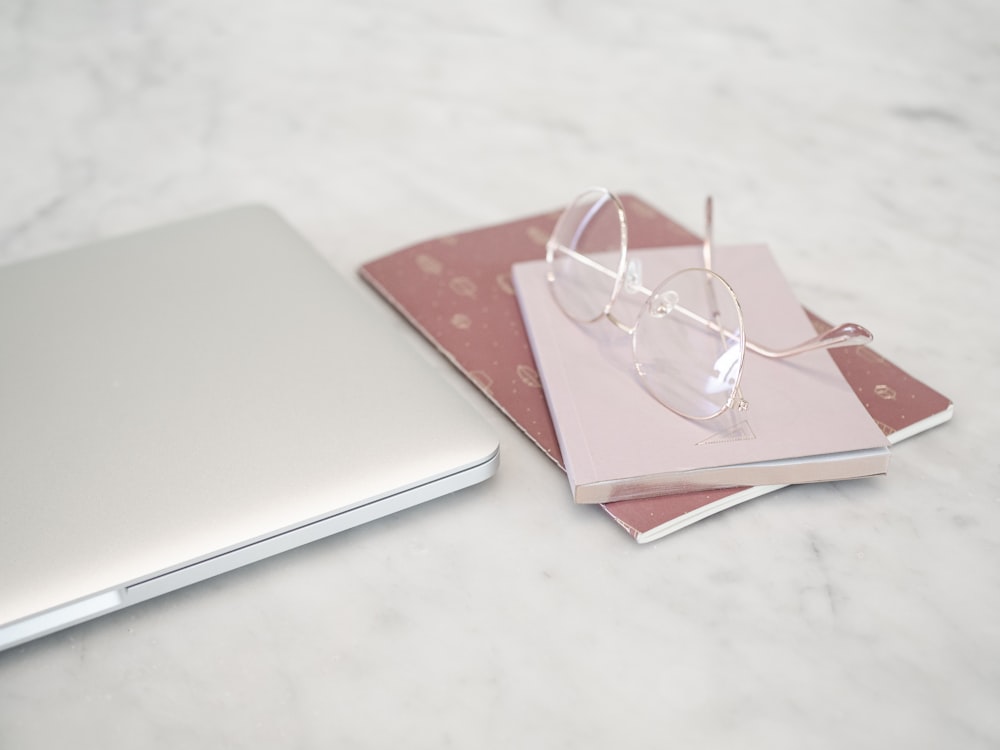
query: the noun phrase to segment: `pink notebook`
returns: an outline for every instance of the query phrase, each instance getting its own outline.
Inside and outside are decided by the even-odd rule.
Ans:
[[[684,419],[663,406],[645,390],[632,364],[631,338],[605,320],[581,326],[564,315],[549,292],[544,259],[513,265],[513,279],[576,503],[604,503],[686,491],[738,486],[842,480],[885,473],[889,460],[888,443],[826,351],[811,352],[782,362],[746,352],[740,389],[750,405],[746,413],[733,410],[707,422]],[[712,267],[735,288],[742,308],[747,336],[771,349],[795,346],[816,334],[766,245],[716,247]],[[701,246],[630,251],[630,260],[642,267],[643,283],[651,288],[674,272],[701,265]]]
[[[511,264],[544,257],[544,245],[559,212],[555,211],[519,220],[420,242],[365,264],[358,272],[460,369],[555,462],[562,466],[561,455],[510,278]],[[953,411],[949,400],[869,349],[836,350],[830,354],[890,443],[911,436],[947,420]],[[611,503],[602,506],[615,521],[639,542],[651,541],[739,503],[778,488],[772,485],[685,493]],[[698,237],[634,196],[622,196],[628,217],[630,242],[637,247],[697,244]],[[809,315],[817,331],[828,326],[820,319]]]

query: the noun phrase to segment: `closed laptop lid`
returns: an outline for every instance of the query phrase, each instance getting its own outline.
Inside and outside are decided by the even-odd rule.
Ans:
[[[332,531],[384,514],[370,509],[383,501],[391,511],[491,475],[498,442],[477,411],[394,329],[394,320],[338,274],[275,213],[261,206],[241,208],[0,268],[0,607],[0,626],[104,592],[114,591],[318,521],[368,508]]]

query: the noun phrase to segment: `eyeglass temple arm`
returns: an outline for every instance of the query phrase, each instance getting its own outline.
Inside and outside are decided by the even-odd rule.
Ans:
[[[786,358],[814,350],[866,345],[872,342],[874,336],[866,328],[854,323],[844,323],[788,349],[778,350],[769,349],[746,339],[746,347],[758,355],[770,358]],[[705,205],[705,227],[703,249],[703,263],[705,268],[711,270],[714,238],[713,198],[708,195]]]
[[[714,237],[713,200],[711,196],[706,197],[705,216],[705,235],[703,245],[703,264],[705,268],[712,270],[712,256]]]
[[[863,346],[872,342],[873,336],[867,329],[857,323],[844,323],[790,348],[776,350],[765,347],[747,338],[745,344],[747,349],[765,358],[778,359],[790,357],[817,350],[853,346]],[[721,327],[716,323],[678,304],[673,310],[690,319],[730,339],[735,335],[730,331]],[[649,294],[647,290],[639,289],[645,292]]]
[[[817,350],[866,345],[873,341],[873,336],[869,330],[857,323],[844,323],[830,329],[795,346],[784,349],[769,349],[745,337],[745,347],[759,356],[774,359],[786,358]],[[716,322],[706,318],[678,304],[675,311],[705,327],[728,338],[734,338],[734,333],[722,327]],[[637,291],[643,292],[650,296],[651,292],[643,288],[637,288]]]
[[[815,350],[866,345],[873,341],[873,335],[864,327],[855,323],[844,323],[792,347],[785,349],[769,349],[749,339],[745,340],[746,348],[758,355],[773,359],[787,358]],[[567,255],[610,278],[618,278],[616,273],[587,256],[561,245],[557,245],[553,248]],[[720,330],[719,325],[681,306],[677,306],[676,310],[689,318],[713,330],[731,337],[733,333],[726,330]],[[629,283],[629,288],[648,297],[652,295],[652,291],[641,285]],[[623,324],[612,316],[612,322],[627,332],[631,332],[631,327]]]
[[[836,348],[851,346],[863,346],[869,344],[873,341],[873,336],[869,330],[857,323],[844,323],[828,330],[795,346],[786,349],[774,350],[764,347],[749,340],[746,341],[746,347],[758,355],[774,359],[785,358],[816,350]]]

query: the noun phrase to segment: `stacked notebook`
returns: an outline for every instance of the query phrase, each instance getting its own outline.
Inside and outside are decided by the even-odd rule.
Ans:
[[[752,405],[746,415],[733,415],[704,424],[682,419],[650,400],[625,362],[628,337],[610,325],[590,329],[566,320],[551,301],[544,277],[545,245],[559,211],[418,243],[364,265],[359,273],[468,377],[555,462],[568,471],[575,500],[598,504],[640,543],[656,539],[724,509],[792,483],[848,478],[885,472],[889,445],[950,419],[953,405],[947,398],[912,377],[867,347],[816,352],[785,362],[747,358],[742,391]],[[765,246],[717,248],[714,265],[723,276],[738,279],[748,336],[778,345],[799,341],[830,325],[800,307]],[[645,275],[658,279],[676,268],[697,265],[700,239],[635,196],[624,196],[631,248],[659,248],[640,251]]]

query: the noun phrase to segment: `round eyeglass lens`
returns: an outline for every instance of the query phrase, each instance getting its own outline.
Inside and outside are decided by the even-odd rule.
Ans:
[[[721,277],[706,269],[688,269],[674,274],[663,281],[646,301],[633,335],[634,364],[650,393],[666,406],[681,415],[692,419],[708,419],[718,415],[730,405],[739,385],[745,349],[742,314],[733,290]]]
[[[568,316],[580,322],[590,322],[598,319],[609,310],[620,287],[624,273],[627,238],[623,207],[617,198],[606,190],[595,188],[582,193],[562,213],[547,244],[548,278],[551,290],[558,304]]]

